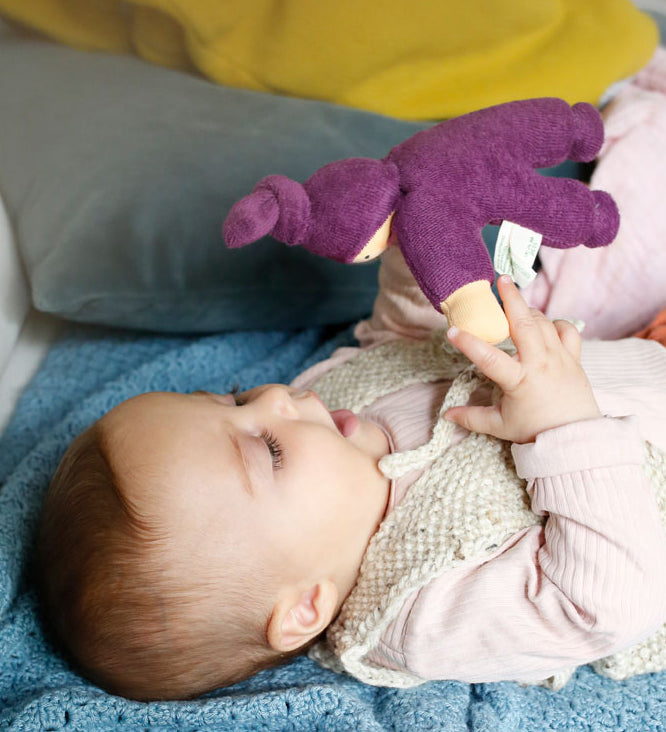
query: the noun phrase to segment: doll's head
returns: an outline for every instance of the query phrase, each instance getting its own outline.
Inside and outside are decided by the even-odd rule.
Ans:
[[[332,162],[320,169],[303,184],[279,175],[268,176],[258,183],[252,193],[235,204],[231,211],[224,229],[224,238],[230,248],[243,246],[268,234],[289,245],[300,245],[315,253],[343,263],[351,263],[394,211],[399,196],[398,169],[388,161],[361,158]]]
[[[232,683],[301,652],[329,625],[354,583],[366,547],[385,511],[389,486],[376,464],[389,447],[381,429],[346,412],[330,413],[312,391],[299,393],[281,385],[268,385],[240,395],[237,402],[232,395],[148,393],[122,403],[74,440],[63,458],[45,500],[38,535],[38,577],[46,620],[84,674],[110,692],[141,699],[184,698]]]

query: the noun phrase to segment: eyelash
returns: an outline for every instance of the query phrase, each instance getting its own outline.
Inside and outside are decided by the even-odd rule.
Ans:
[[[266,429],[259,435],[266,445],[271,457],[273,469],[278,470],[282,469],[283,465],[283,448],[275,436]],[[230,391],[237,406],[243,405],[246,401],[238,396],[239,388],[237,384]]]
[[[283,466],[282,459],[283,461],[283,450],[278,440],[269,431],[265,430],[261,433],[261,438],[265,443],[269,451],[271,458],[274,471],[275,470],[280,470]]]

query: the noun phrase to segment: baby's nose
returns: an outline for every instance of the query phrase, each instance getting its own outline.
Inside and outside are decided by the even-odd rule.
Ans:
[[[262,396],[270,403],[270,407],[281,416],[289,418],[295,418],[299,416],[299,411],[294,399],[297,393],[289,387],[282,385],[275,385],[268,388]]]

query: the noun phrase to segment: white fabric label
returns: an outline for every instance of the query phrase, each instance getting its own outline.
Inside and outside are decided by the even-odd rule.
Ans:
[[[543,237],[538,233],[512,222],[505,220],[500,227],[496,243],[494,257],[494,267],[498,274],[508,274],[520,288],[529,284],[536,277],[536,273],[532,266],[535,260]]]

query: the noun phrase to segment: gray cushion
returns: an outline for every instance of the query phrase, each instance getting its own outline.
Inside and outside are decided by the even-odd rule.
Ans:
[[[383,157],[391,147],[424,126],[336,106],[221,87],[192,76],[159,68],[133,58],[81,52],[44,42],[1,38],[0,51],[0,187],[25,264],[36,308],[78,321],[164,331],[203,331],[231,329],[296,327],[353,320],[369,312],[376,292],[376,265],[349,268],[269,240],[237,251],[226,250],[221,238],[221,225],[230,206],[266,174],[281,173],[302,181],[327,161],[353,156]]]

